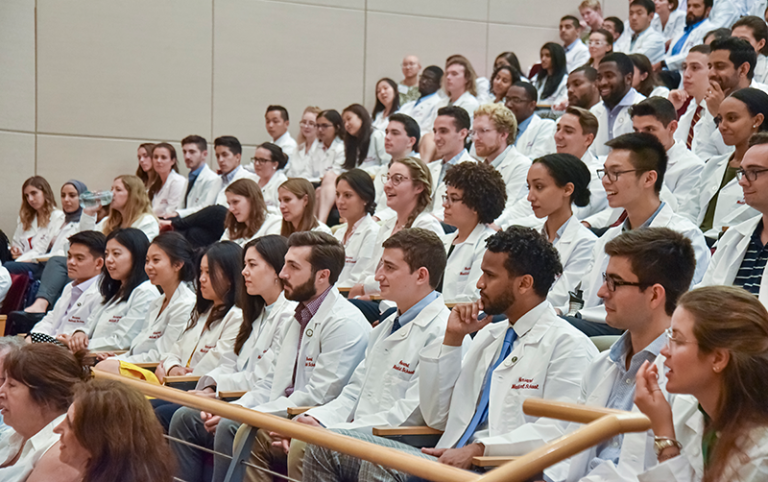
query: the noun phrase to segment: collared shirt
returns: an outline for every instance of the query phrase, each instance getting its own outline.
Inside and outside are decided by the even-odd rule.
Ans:
[[[3,443],[0,447],[0,464],[5,463],[21,451],[18,459],[14,464],[7,467],[0,468],[0,480],[5,481],[25,480],[42,456],[61,438],[53,432],[54,428],[64,420],[66,414],[61,414],[24,443],[22,436],[14,432],[4,438]]]
[[[415,102],[415,106],[419,105],[422,101],[433,98],[434,96],[438,95],[436,91],[435,93],[425,96],[421,97]]]
[[[636,384],[635,379],[637,372],[642,364],[646,361],[653,363],[668,340],[664,332],[640,352],[633,354],[630,363],[629,369],[626,368],[626,361],[631,345],[631,335],[627,330],[611,348],[608,356],[610,361],[616,366],[617,373],[605,408],[627,411],[631,411],[633,407]],[[623,438],[623,433],[597,446],[596,456],[590,463],[589,467],[590,471],[603,461],[610,460],[617,465],[619,460]]]
[[[671,47],[668,55],[676,55],[680,53],[686,41],[691,32],[704,22],[707,19],[703,19],[695,24],[689,26],[687,25],[684,27],[683,34],[675,45]]]
[[[491,166],[498,170],[499,167],[506,157],[512,146],[508,146],[504,151],[491,162]]]
[[[70,302],[66,310],[62,315],[62,319],[65,319],[68,315],[70,311],[76,304],[81,295],[99,278],[99,274],[89,279],[78,284],[73,284],[72,286]]]
[[[665,202],[662,201],[657,209],[642,225],[637,228],[632,227],[629,222],[629,217],[625,220],[622,226],[622,233],[629,231],[633,229],[644,228],[648,228],[651,224],[655,218],[665,205]]]
[[[618,104],[611,109],[603,102],[603,103],[608,115],[608,137],[610,141],[614,138],[613,132],[616,119],[623,108],[633,105],[632,99],[634,99],[636,92],[634,88],[630,88],[626,95],[621,100]]]
[[[533,114],[518,124],[518,129],[516,138],[515,143],[516,144],[519,138],[525,131],[531,122],[532,118],[537,114]]]
[[[238,166],[229,173],[227,174],[222,174],[220,175],[225,185],[229,185],[231,183],[235,176],[237,172],[242,168],[239,164]]]
[[[194,184],[194,183],[196,179],[200,174],[205,166],[205,163],[202,163],[196,170],[189,172],[188,177],[188,181],[190,185]]]
[[[285,395],[289,396],[294,392],[295,377],[299,359],[299,355],[305,330],[308,324],[317,312],[333,286],[329,286],[326,290],[314,299],[307,302],[300,302],[296,307],[294,316],[300,327],[296,360],[294,367],[293,379],[291,383],[285,390]]]
[[[433,291],[427,295],[414,305],[403,313],[399,315],[399,323],[401,327],[405,326],[406,324],[410,322],[418,316],[423,309],[439,297],[439,293],[437,291]]]
[[[573,218],[574,217],[570,217],[556,232],[556,236],[552,242],[553,247],[562,236],[567,227]],[[546,227],[546,221],[543,227],[542,226],[541,232],[544,236],[544,237],[548,239],[548,233]]]
[[[763,221],[761,219],[751,237],[749,245],[736,276],[734,280],[734,285],[740,287],[757,296],[759,295],[763,275],[768,259],[768,244],[763,244],[761,238],[764,227]]]
[[[467,152],[466,149],[464,149],[455,156],[449,160],[443,162],[437,183],[438,186],[443,182],[444,176],[447,171],[451,166],[455,165],[462,156]],[[438,201],[442,202],[441,200]]]

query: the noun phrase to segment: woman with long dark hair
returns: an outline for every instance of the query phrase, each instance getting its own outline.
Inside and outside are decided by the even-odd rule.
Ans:
[[[152,152],[155,145],[154,143],[142,143],[137,150],[138,166],[135,175],[140,178],[145,187],[145,190],[148,190],[150,185],[150,180],[154,178],[154,172],[152,166]]]
[[[536,87],[539,94],[538,104],[546,105],[555,105],[567,97],[567,78],[568,74],[566,60],[565,49],[559,44],[550,42],[545,44],[540,50],[541,70],[530,80]]]
[[[495,68],[490,80],[490,94],[493,101],[491,102],[504,104],[506,95],[509,88],[514,84],[520,81],[520,74],[511,66],[505,64],[501,64]]]
[[[654,71],[650,60],[643,54],[631,54],[628,55],[634,66],[634,72],[632,86],[636,90],[643,95],[647,97],[652,97],[656,96],[666,98],[669,94],[669,89],[659,80],[658,75]]]
[[[227,198],[228,210],[225,220],[225,231],[220,240],[224,241],[228,240],[233,241],[242,246],[254,238],[268,234],[278,234],[281,227],[281,217],[269,212],[262,196],[262,191],[256,182],[250,179],[238,179],[226,187],[225,193]]]
[[[397,112],[400,107],[400,100],[397,83],[393,80],[389,78],[382,78],[377,82],[375,91],[376,101],[373,111],[371,113],[373,128],[381,131],[385,131],[388,121],[390,115]]]

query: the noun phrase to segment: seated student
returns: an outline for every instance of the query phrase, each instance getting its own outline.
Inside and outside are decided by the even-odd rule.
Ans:
[[[268,105],[265,115],[265,121],[266,129],[274,144],[281,148],[286,158],[290,158],[296,150],[297,145],[296,141],[292,138],[288,130],[290,124],[288,111],[285,107],[278,105]]]
[[[588,46],[590,57],[586,63],[573,71],[569,75],[569,80],[571,74],[580,69],[590,68],[595,69],[595,77],[597,67],[604,56],[613,52],[614,38],[610,32],[602,28],[592,30],[589,36]],[[597,99],[599,102],[599,93]],[[569,105],[571,105],[569,98]]]
[[[277,235],[269,235],[252,240],[243,249],[244,262],[243,274],[244,288],[240,294],[244,322],[240,326],[233,351],[225,353],[216,368],[202,376],[198,381],[195,393],[207,396],[212,396],[221,391],[247,391],[259,381],[273,375],[269,370],[279,352],[285,335],[294,317],[297,303],[287,300],[283,293],[283,283],[279,276],[285,262],[285,255],[288,249],[287,239]]]
[[[152,151],[154,147],[155,143],[142,143],[137,150],[138,166],[135,175],[141,179],[147,189],[149,188],[150,176],[153,175],[152,162]]]
[[[507,205],[504,211],[494,223],[503,228],[531,214],[530,205],[526,200],[525,176],[531,164],[530,159],[520,153],[513,144],[516,137],[517,127],[515,116],[509,108],[495,104],[488,104],[480,107],[474,112],[475,124],[473,138],[478,156],[484,159],[485,163],[495,168],[502,176],[506,185],[507,199]]]
[[[447,97],[443,99],[438,107],[453,106],[464,108],[469,113],[474,112],[480,105],[477,99],[476,81],[477,77],[476,73],[472,65],[467,58],[461,55],[451,55],[446,62],[444,81],[444,89]]]
[[[284,182],[278,189],[280,211],[282,215],[282,222],[280,234],[285,237],[289,237],[293,232],[308,231],[318,231],[330,234],[330,229],[315,216],[315,189],[308,180],[297,178],[291,178]]]
[[[651,63],[645,55],[637,53],[628,55],[634,66],[634,72],[632,86],[637,92],[646,97],[651,97],[655,96],[667,98],[671,89],[666,87],[653,70]]]
[[[225,230],[221,238],[222,241],[230,240],[236,242],[241,247],[254,238],[269,234],[279,234],[282,222],[281,217],[269,212],[262,195],[262,191],[256,182],[249,179],[239,179],[230,184],[225,191],[227,197],[228,211],[224,222]]]
[[[568,106],[577,107],[588,110],[600,102],[600,93],[596,83],[597,77],[597,70],[591,67],[586,66],[582,66],[573,71],[569,76],[567,85],[568,101]]]
[[[419,409],[419,353],[428,346],[441,343],[450,311],[445,306],[443,297],[435,289],[446,266],[440,239],[433,233],[417,228],[401,230],[385,241],[382,262],[377,269],[376,277],[381,283],[382,295],[396,303],[397,311],[389,316],[371,332],[364,359],[357,366],[349,382],[335,399],[321,406],[313,408],[293,420],[300,423],[329,429],[370,433],[373,427],[383,425],[394,426],[424,424]],[[288,464],[288,476],[301,480],[305,443],[262,430],[257,433],[250,462],[258,467],[268,468]],[[272,481],[272,476],[254,468],[248,468],[245,480]],[[271,447],[277,441],[287,452],[276,453]]]
[[[536,88],[529,82],[518,82],[510,87],[506,95],[506,106],[514,113],[518,128],[514,145],[521,154],[531,159],[556,152],[553,137],[555,130],[555,121],[551,119],[543,119],[536,114]]]
[[[319,148],[317,122],[317,117],[321,110],[318,106],[308,106],[304,111],[300,123],[300,130],[297,139],[298,145],[290,159],[288,165],[285,169],[286,176],[291,177],[298,177],[310,180],[318,180],[322,174],[312,162],[313,157]]]
[[[334,237],[343,244],[345,252],[345,264],[337,282],[339,288],[351,288],[362,280],[368,266],[373,262],[372,257],[375,250],[375,241],[379,232],[379,226],[372,216],[376,207],[374,186],[369,174],[359,169],[355,168],[341,174],[336,181],[336,204],[340,216],[345,222],[334,232]]]
[[[365,269],[365,277],[350,290],[348,297],[352,299],[356,297],[379,293],[379,285],[374,276],[374,272],[383,252],[382,243],[394,234],[402,229],[414,227],[424,228],[441,236],[445,233],[438,220],[430,214],[428,208],[431,203],[432,181],[429,168],[419,159],[411,157],[392,161],[384,188],[387,195],[387,204],[397,215],[383,222],[379,230],[375,243],[370,265]],[[364,312],[370,321],[378,319],[378,309],[374,309]]]
[[[470,302],[479,299],[477,282],[482,273],[480,266],[486,249],[486,239],[496,231],[489,226],[501,213],[506,203],[506,187],[500,173],[487,164],[471,162],[463,162],[449,168],[445,176],[446,193],[442,198],[445,216],[445,223],[456,228],[453,232],[446,234],[442,238],[447,255],[447,264],[444,276],[439,289],[448,302]]]
[[[262,412],[285,416],[288,407],[322,405],[336,398],[347,383],[364,355],[371,327],[356,309],[335,289],[335,283],[344,265],[344,254],[342,245],[328,233],[301,232],[291,235],[283,269],[280,274],[286,299],[299,302],[295,310],[295,320],[290,323],[269,375],[258,381],[245,396],[233,403]],[[195,410],[181,409],[174,415],[169,432],[172,436],[207,447],[213,447],[217,452],[228,455],[232,453],[233,442],[240,423]],[[177,477],[189,482],[203,481],[203,453],[195,448],[180,444],[172,444],[179,463]],[[214,480],[223,480],[230,460],[218,455],[214,457]]]
[[[385,139],[384,143],[387,154],[393,159],[402,159],[406,157],[418,157],[419,143],[421,133],[418,123],[409,116],[401,113],[397,113],[390,116],[390,120],[385,130]],[[382,166],[374,180],[374,185],[376,193],[376,209],[374,217],[381,221],[391,218],[396,214],[387,205],[384,187],[391,162],[386,166]]]
[[[432,132],[433,124],[438,109],[442,100],[438,93],[441,85],[443,74],[443,70],[437,66],[432,65],[425,68],[420,74],[418,88],[420,97],[416,100],[405,103],[400,108],[399,113],[407,115],[414,119],[418,124],[421,132],[424,133]]]
[[[655,2],[655,14],[651,20],[651,28],[660,34],[665,41],[664,51],[669,49],[672,39],[681,34],[686,26],[686,12],[678,8],[680,6],[678,0],[659,0]]]
[[[692,246],[689,240],[682,235],[667,228],[650,228],[623,233],[606,244],[605,249],[610,257],[599,294],[606,306],[606,323],[611,327],[625,331],[613,346],[599,355],[584,374],[579,402],[586,405],[626,411],[638,410],[632,405],[635,391],[635,378],[641,366],[646,362],[661,369],[659,384],[664,389],[663,356],[659,353],[667,342],[666,332],[678,298],[689,289],[696,263]],[[545,477],[554,482],[584,480],[635,480],[637,474],[654,465],[653,438],[649,431],[616,436],[580,453],[569,460],[545,470]],[[568,431],[577,429],[579,424],[568,424]]]
[[[605,244],[625,231],[649,227],[667,227],[684,235],[692,242],[696,257],[696,269],[692,283],[699,283],[710,261],[710,251],[700,230],[687,219],[674,213],[670,206],[659,198],[666,169],[667,156],[663,145],[653,135],[642,133],[629,133],[608,142],[608,146],[612,149],[600,173],[610,206],[624,208],[626,217],[624,221],[609,229],[600,237],[594,248],[592,269],[583,278],[582,283],[584,306],[577,317],[567,317],[568,321],[589,335],[620,334],[618,330],[605,325],[605,308],[597,294],[603,283],[602,275],[610,258],[605,252]]]
[[[154,175],[148,190],[148,195],[152,203],[152,210],[157,217],[162,217],[176,212],[183,204],[187,186],[187,180],[178,173],[178,161],[175,148],[169,144],[164,142],[154,145],[152,159]]]
[[[139,178],[132,175],[120,175],[114,179],[112,186],[112,201],[109,206],[109,215],[97,222],[97,216],[100,206],[84,208],[81,216],[78,231],[96,230],[108,235],[118,229],[134,228],[144,233],[148,242],[159,234],[159,226],[158,219],[153,213],[150,200]]]
[[[489,237],[482,265],[483,274],[478,282],[481,300],[471,304],[459,305],[451,311],[442,343],[434,343],[420,353],[419,408],[428,426],[445,431],[435,448],[418,449],[398,442],[355,432],[346,432],[351,436],[466,469],[471,468],[473,456],[512,454],[538,447],[551,439],[553,420],[524,415],[522,408],[523,400],[529,397],[568,401],[576,399],[579,393],[578,382],[598,351],[593,343],[558,317],[545,297],[561,268],[555,249],[536,230],[515,226]],[[341,474],[356,474],[361,481],[409,480],[409,475],[315,446],[308,446],[304,460],[304,481],[350,480]],[[462,344],[466,334],[478,331],[462,361]],[[490,324],[491,317],[482,315],[505,314],[509,321]],[[522,376],[526,379],[525,392],[519,383]]]
[[[466,149],[467,138],[472,124],[469,114],[462,108],[454,106],[439,108],[434,123],[434,139],[436,160],[428,164],[432,180],[432,190],[434,194],[432,201],[431,212],[438,220],[443,220],[443,211],[442,198],[446,192],[444,177],[449,168],[462,162],[475,162]]]
[[[208,151],[208,144],[205,138],[197,135],[191,135],[184,138],[181,142],[185,165],[189,170],[186,192],[183,205],[168,217],[180,216],[184,217],[203,208],[214,204],[218,193],[219,176],[207,165]]]
[[[661,34],[651,27],[652,21],[655,16],[655,6],[653,0],[631,0],[629,4],[629,24],[630,30],[629,35],[625,35],[618,39],[614,45],[614,51],[628,54],[643,54],[653,63],[661,61],[665,53],[665,41]]]
[[[173,480],[173,460],[161,429],[144,395],[120,382],[111,380],[94,380],[76,387],[74,398],[64,418],[53,431],[60,436],[59,460],[69,468],[77,469],[81,481],[145,482],[152,481],[169,482]],[[115,436],[128,430],[131,436]]]
[[[589,204],[590,192],[589,188],[590,178],[588,169],[584,163],[573,155],[565,154],[550,154],[534,160],[527,176],[528,198],[537,219],[546,218],[541,232],[554,246],[558,252],[563,269],[563,273],[554,283],[547,298],[559,314],[568,313],[569,291],[575,289],[592,262],[592,252],[597,238],[588,228],[583,225],[573,213],[573,205],[583,207]]]
[[[107,237],[105,259],[99,286],[102,297],[101,304],[93,309],[84,325],[78,328],[70,335],[60,335],[59,340],[66,344],[73,353],[88,349],[92,351],[105,350],[124,350],[130,347],[131,342],[140,331],[151,303],[160,296],[159,290],[149,282],[142,261],[146,259],[149,242],[140,230],[133,228],[113,230]]]
[[[22,257],[29,252],[33,256],[45,253],[51,242],[55,239],[62,227],[65,216],[64,212],[58,209],[54,194],[48,182],[42,176],[34,176],[27,179],[22,186],[22,202],[15,232],[10,240],[10,252],[13,259],[23,261],[29,257]]]
[[[693,193],[699,193],[701,186],[701,174],[704,169],[704,162],[684,146],[682,142],[675,140],[674,134],[678,127],[677,114],[671,102],[661,97],[651,97],[631,107],[629,111],[635,132],[645,132],[653,135],[659,140],[666,150],[668,159],[667,166],[664,176],[664,184],[672,193],[678,201],[678,214],[685,214],[680,207],[684,206],[685,200]]]
[[[605,143],[621,135],[632,131],[632,124],[628,112],[630,106],[646,98],[631,87],[634,74],[634,66],[631,60],[626,54],[616,52],[605,56],[601,61],[598,68],[597,84],[601,97],[601,101],[589,110],[598,118],[599,128],[591,148],[593,154],[597,156],[607,155],[609,151]]]
[[[407,55],[403,60],[401,64],[401,70],[403,74],[403,81],[397,84],[396,92],[399,98],[399,106],[419,98],[418,83],[418,77],[422,67],[417,56],[413,55]]]
[[[333,166],[344,162],[345,156],[345,145],[343,139],[345,132],[341,115],[335,110],[331,109],[320,112],[317,117],[317,129],[318,133],[319,149],[316,150],[311,162],[315,170],[321,172],[318,178],[309,178],[309,182],[320,183],[323,177],[332,170]]]
[[[509,87],[514,84],[520,81],[521,74],[515,68],[505,64],[501,64],[497,67],[495,67],[490,80],[490,102],[503,104]]]
[[[602,6],[599,0],[582,0],[580,3],[578,8],[584,24],[588,27],[590,32],[593,32],[601,28],[604,20],[603,17]]]
[[[745,203],[760,214],[727,230],[717,243],[714,255],[700,286],[717,285],[734,285],[742,288],[757,296],[764,305],[768,306],[768,282],[763,282],[768,251],[768,229],[766,229],[768,216],[768,175],[768,133],[758,133],[751,137],[749,143],[750,147],[745,153],[736,176],[739,184],[742,189]]]
[[[693,46],[705,43],[704,38],[706,34],[717,27],[708,19],[713,5],[713,0],[688,0],[686,13],[685,28],[671,39],[668,50],[662,60],[654,64],[654,70],[659,71],[664,68],[670,71],[679,71],[689,51]]]
[[[602,163],[589,151],[599,127],[597,119],[590,111],[579,107],[569,106],[563,115],[558,119],[556,131],[554,137],[557,154],[570,154],[580,159],[588,168],[590,175],[590,182],[588,187],[591,194],[588,205],[582,207],[572,206],[573,212],[579,220],[583,221],[592,215],[599,213],[608,207],[605,191],[597,171],[602,167]]]
[[[25,346],[6,355],[3,364],[4,371],[0,376],[0,398],[3,410],[3,422],[14,431],[0,447],[0,481],[53,480],[66,482],[82,480],[76,470],[58,461],[61,442],[53,430],[65,417],[73,396],[74,387],[89,376],[77,358],[63,348],[50,344],[34,344]]]
[[[606,30],[612,34],[614,42],[619,39],[623,35],[625,30],[624,23],[620,18],[614,16],[610,16],[605,18],[601,27]]]
[[[732,27],[732,36],[743,39],[749,42],[752,46],[757,54],[757,60],[754,69],[754,73],[753,80],[762,84],[768,83],[768,57],[766,57],[766,44],[768,40],[768,26],[763,18],[755,16],[744,16],[734,23]]]
[[[754,88],[745,88],[734,92],[725,99],[720,106],[719,111],[723,116],[719,126],[725,144],[736,147],[732,154],[725,154],[708,160],[701,174],[701,190],[689,192],[682,209],[682,213],[698,224],[707,237],[716,240],[722,232],[724,227],[734,226],[757,215],[756,211],[744,203],[744,194],[736,179],[736,174],[749,146],[749,139],[755,133],[768,131],[768,94]]]
[[[279,214],[279,204],[277,191],[279,186],[288,179],[283,170],[288,162],[288,157],[277,144],[269,143],[263,143],[257,147],[254,157],[252,158],[254,171],[259,178],[258,185],[262,191],[263,199],[269,212],[273,214]]]
[[[75,330],[84,326],[90,314],[102,302],[102,298],[99,287],[100,283],[100,277],[104,264],[104,255],[106,248],[106,238],[103,233],[92,231],[85,231],[72,235],[69,239],[69,250],[67,256],[67,276],[74,281],[66,286],[61,296],[52,309],[33,327],[18,326],[15,322],[12,329],[18,333],[29,332],[28,336],[33,342],[48,341],[55,339],[60,339],[61,335],[71,335]]]
[[[554,44],[562,48],[564,53],[566,62],[562,66],[567,68],[566,75],[573,70],[587,62],[589,55],[588,49],[580,38],[583,30],[579,19],[571,15],[566,15],[561,18],[559,24],[559,36],[563,44]],[[542,69],[548,69],[543,64]]]
[[[638,372],[635,403],[642,412],[649,416],[656,441],[658,464],[639,476],[640,481],[692,480],[699,477],[703,480],[763,480],[768,456],[766,452],[767,388],[765,378],[766,362],[765,347],[768,342],[768,312],[753,296],[738,288],[717,286],[696,289],[683,295],[672,318],[668,342],[661,352],[665,358],[667,392],[692,396],[676,396],[672,408],[661,395],[656,379],[659,369],[645,364]]]
[[[540,50],[540,54],[541,68],[538,73],[531,77],[531,83],[537,90],[537,104],[552,106],[557,105],[567,98],[567,80],[569,67],[574,69],[584,63],[570,66],[566,64],[566,53],[562,46],[553,42],[548,42],[543,45]],[[579,43],[583,46],[581,40],[577,38],[573,43]]]
[[[154,300],[150,306],[141,330],[130,342],[130,350],[114,358],[114,353],[102,353],[97,356],[99,369],[120,374],[120,362],[136,363],[160,361],[178,339],[184,329],[195,303],[195,294],[187,285],[195,279],[194,252],[190,244],[179,233],[167,232],[159,235],[149,246],[146,258],[145,271],[151,283],[161,289],[162,295]]]
[[[398,93],[398,86],[396,82],[389,78],[382,78],[377,82],[375,90],[376,103],[371,114],[373,128],[383,132],[388,124],[390,115],[396,113],[400,107],[400,97]],[[413,80],[416,80],[415,75]]]

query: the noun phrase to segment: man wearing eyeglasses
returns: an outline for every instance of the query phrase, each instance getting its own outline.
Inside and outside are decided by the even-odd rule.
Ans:
[[[553,137],[555,130],[555,122],[551,119],[543,119],[535,113],[538,96],[536,88],[529,82],[517,82],[508,89],[505,105],[514,113],[518,124],[518,130],[514,145],[523,155],[531,159],[535,159],[555,152],[555,145]]]
[[[570,322],[590,336],[617,334],[617,330],[606,324],[606,308],[598,294],[603,282],[603,276],[610,258],[605,249],[607,243],[624,232],[644,228],[666,227],[682,234],[692,241],[697,263],[693,279],[696,284],[702,279],[709,263],[710,252],[702,233],[691,221],[675,213],[669,204],[659,199],[667,163],[666,149],[653,135],[645,133],[628,133],[606,143],[612,150],[599,173],[611,208],[622,208],[624,212],[616,223],[601,236],[595,246],[593,254],[594,260],[591,271],[581,282],[584,293],[584,306],[577,317],[568,317]]]
[[[762,283],[768,255],[768,186],[768,133],[754,134],[750,141],[750,147],[744,155],[737,177],[739,184],[743,190],[745,202],[761,214],[728,229],[717,244],[715,254],[700,286],[715,285],[732,285],[739,286],[757,296],[764,305],[768,306],[768,282]]]
[[[603,282],[598,291],[606,309],[606,323],[613,328],[625,331],[609,350],[603,351],[591,364],[581,382],[581,396],[578,402],[586,405],[634,412],[635,377],[640,367],[646,362],[657,365],[659,376],[659,386],[667,398],[664,359],[659,352],[667,342],[665,331],[669,328],[671,316],[681,295],[688,290],[694,273],[696,261],[692,244],[684,235],[667,228],[650,228],[625,232],[607,243],[604,249],[610,258],[602,276]],[[644,432],[619,435],[546,470],[545,475],[548,480],[556,482],[581,480],[585,476],[591,481],[629,480],[656,463],[656,457],[651,449],[655,441],[651,432]],[[579,428],[579,424],[572,424],[567,427],[568,432]]]

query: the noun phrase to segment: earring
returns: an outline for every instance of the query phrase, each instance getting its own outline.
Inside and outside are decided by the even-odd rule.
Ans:
[[[753,125],[753,129],[757,128],[757,125]]]
[[[717,366],[713,366],[713,370],[715,373],[719,373],[721,370],[721,368]]]

